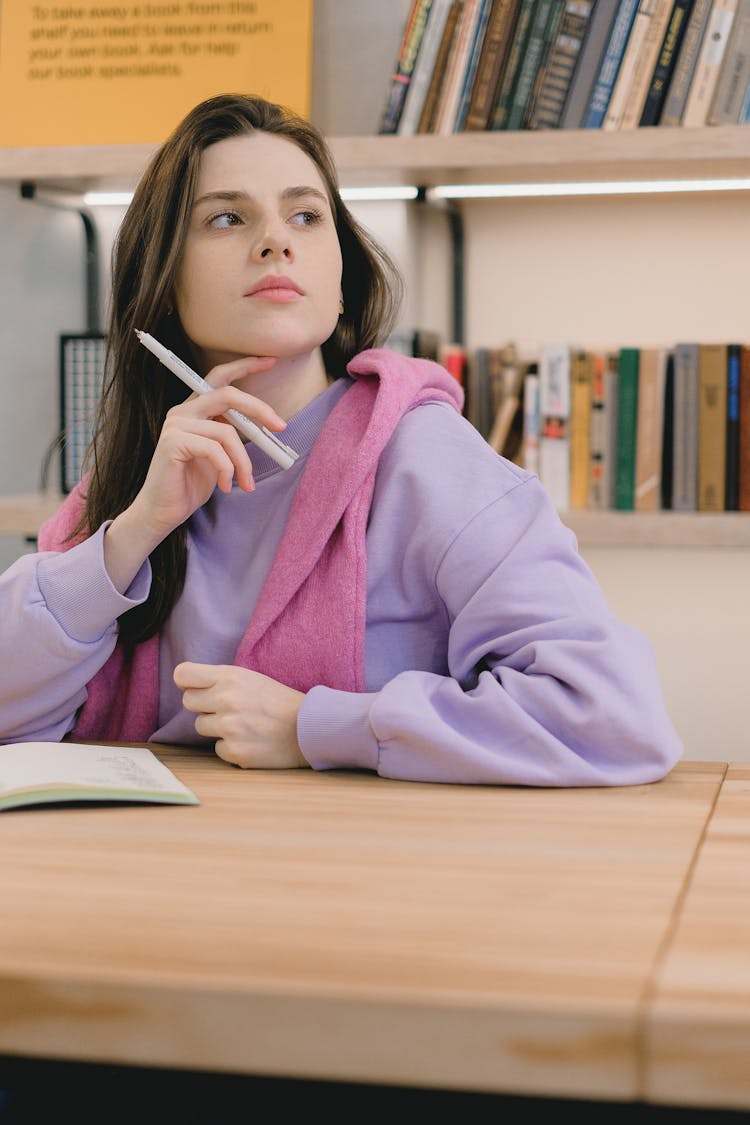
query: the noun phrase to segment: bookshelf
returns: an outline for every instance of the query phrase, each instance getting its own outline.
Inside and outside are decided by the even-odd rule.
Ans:
[[[750,124],[689,129],[647,128],[621,132],[590,130],[493,132],[405,137],[396,135],[334,136],[329,139],[343,186],[415,184],[424,187],[447,183],[651,179],[750,176]],[[147,145],[92,146],[0,149],[0,184],[30,182],[46,188],[75,193],[91,189],[132,189],[156,146]],[[750,520],[747,513],[648,513],[580,511],[564,516],[583,544],[598,546],[703,546],[750,547]]]
[[[331,137],[330,143],[344,186],[413,184],[432,186],[443,183],[496,182],[510,183],[523,181],[556,182],[572,179],[602,180],[711,177],[750,175],[750,125],[732,125],[692,129],[646,128],[632,131],[568,130],[463,133],[449,136],[425,135],[410,137],[388,135]],[[30,180],[44,186],[74,192],[96,188],[128,189],[134,185],[156,145],[110,145],[0,148],[0,182],[10,183]]]

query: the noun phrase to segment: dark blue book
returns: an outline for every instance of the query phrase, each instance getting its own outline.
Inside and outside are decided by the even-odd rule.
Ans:
[[[674,73],[681,45],[687,28],[695,0],[675,0],[667,25],[639,122],[639,127],[658,125],[667,96],[671,80]]]
[[[727,350],[727,404],[725,494],[724,508],[728,511],[739,510],[740,410],[740,368],[741,344],[729,343]]]
[[[601,128],[605,118],[614,87],[635,19],[640,0],[621,0],[618,8],[593,86],[581,127],[586,128]]]

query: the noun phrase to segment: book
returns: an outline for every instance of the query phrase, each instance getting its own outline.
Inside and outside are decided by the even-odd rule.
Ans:
[[[541,430],[541,414],[538,364],[534,362],[529,365],[524,376],[523,399],[523,428],[522,451],[522,465],[528,471],[539,476],[539,450]]]
[[[494,418],[502,400],[504,392],[503,354],[502,349],[482,346],[476,348],[468,359],[466,375],[466,385],[465,416],[485,439],[488,435]]]
[[[638,8],[621,64],[602,125],[603,129],[610,131],[620,128],[626,102],[639,69],[645,69],[649,28],[653,25],[654,13],[658,5],[671,4],[671,0],[639,0]]]
[[[579,52],[577,61],[560,121],[560,127],[564,129],[577,129],[581,127],[598,70],[600,61],[607,44],[612,26],[617,14],[617,3],[598,0],[587,23],[585,37]]]
[[[727,388],[726,397],[727,411],[726,420],[725,477],[724,510],[729,511],[739,510],[739,412],[741,345],[737,343],[728,343],[727,348]]]
[[[483,130],[487,129],[511,43],[520,0],[493,0],[487,28],[478,64],[464,125],[464,131]]]
[[[604,51],[601,58],[581,124],[581,128],[601,128],[631,32],[638,8],[639,0],[619,0],[616,13]]]
[[[384,134],[396,133],[413,71],[415,66],[431,6],[433,0],[413,0],[389,83],[386,102],[381,118],[379,133]]]
[[[663,419],[661,449],[660,484],[660,505],[663,510],[672,510],[673,474],[673,458],[674,452],[673,445],[674,423],[674,349],[668,349],[666,356],[663,401]]]
[[[569,510],[570,498],[570,444],[569,427],[571,400],[570,371],[570,347],[566,344],[549,343],[543,346],[539,362],[541,426],[539,444],[539,478],[552,500],[557,510],[563,512]]]
[[[640,349],[639,361],[635,456],[634,508],[638,511],[656,511],[660,506],[662,443],[664,419],[664,390],[666,355],[664,348],[644,347]]]
[[[698,511],[722,511],[724,507],[726,458],[727,372],[727,345],[723,343],[716,344],[700,343],[699,348],[699,444]]]
[[[438,100],[438,105],[433,132],[440,135],[449,135],[453,133],[455,120],[460,101],[463,79],[473,39],[473,34],[480,11],[480,0],[465,0],[456,28],[452,47]]]
[[[508,449],[512,431],[517,424],[523,425],[522,401],[524,377],[528,366],[519,356],[515,345],[509,344],[502,348],[492,350],[494,353],[490,367],[492,416],[486,434],[488,444],[499,453],[507,455],[515,451]]]
[[[587,24],[594,6],[593,0],[566,0],[561,19],[549,51],[541,80],[534,94],[531,109],[526,122],[527,129],[558,128],[577,60],[585,37]]]
[[[628,347],[619,348],[617,384],[617,426],[616,437],[614,505],[616,510],[635,510],[636,452],[636,438],[637,432],[640,352],[638,347]]]
[[[740,511],[750,511],[750,345],[744,343],[741,347],[740,358],[739,456],[738,473],[738,507]]]
[[[686,127],[700,127],[705,125],[737,6],[737,0],[713,0],[706,29],[696,63],[695,70],[686,101],[680,125]]]
[[[507,130],[516,130],[523,127],[526,111],[530,106],[537,75],[544,64],[559,17],[562,13],[562,0],[537,0],[532,17],[525,49],[508,108],[505,126]]]
[[[738,124],[742,121],[743,106],[750,81],[750,0],[738,0],[737,7],[721,65],[707,119],[708,125],[729,124]]]
[[[695,0],[685,33],[680,46],[676,63],[659,122],[659,126],[679,126],[681,121],[712,6],[712,0]]]
[[[570,363],[571,399],[570,412],[570,507],[574,509],[583,509],[587,507],[588,501],[590,462],[590,430],[592,403],[594,368],[594,353],[587,350],[575,349],[571,352]]]
[[[674,379],[672,425],[672,509],[676,511],[697,511],[698,484],[699,386],[699,345],[694,342],[678,342],[674,348]]]
[[[641,44],[634,44],[635,26],[623,65],[623,70],[628,66],[630,71],[627,89],[621,99],[618,118],[614,127],[622,129],[632,129],[638,126],[673,4],[673,0],[642,0],[636,22],[641,21],[638,28],[641,34]],[[634,45],[640,47],[634,58],[631,49]],[[605,119],[605,127],[611,127]]]
[[[522,0],[514,27],[513,36],[500,85],[497,92],[496,102],[493,107],[488,126],[488,130],[497,131],[506,129],[506,122],[515,86],[528,41],[535,7],[539,0]]]
[[[114,802],[198,805],[201,801],[147,747],[40,741],[0,745],[0,811],[23,807],[57,803]]]
[[[463,131],[482,47],[486,33],[491,9],[492,0],[480,0],[478,13],[472,33],[472,40],[463,76],[459,101],[453,124],[453,132],[459,132]]]
[[[456,32],[463,7],[464,0],[453,0],[447,17],[419,121],[417,133],[433,133],[438,110],[440,94],[455,42]]]
[[[662,43],[643,107],[638,127],[658,126],[663,105],[667,95],[680,46],[685,33],[694,0],[674,0]]]
[[[590,428],[590,462],[587,507],[593,510],[607,510],[614,507],[614,463],[616,436],[616,407],[618,356],[616,352],[594,352]]]
[[[451,5],[452,0],[432,0],[427,22],[418,54],[407,90],[397,130],[399,135],[413,135],[417,133],[421,116]]]
[[[456,342],[452,342],[441,345],[439,353],[439,361],[462,387],[466,388],[467,356],[465,346]]]

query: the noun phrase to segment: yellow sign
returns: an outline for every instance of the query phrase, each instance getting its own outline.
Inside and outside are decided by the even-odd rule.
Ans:
[[[0,147],[160,143],[193,105],[217,93],[258,94],[308,116],[311,78],[313,0],[156,0],[146,3],[75,0],[54,2],[27,0],[0,0]]]

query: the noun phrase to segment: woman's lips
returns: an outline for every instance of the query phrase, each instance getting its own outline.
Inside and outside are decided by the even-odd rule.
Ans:
[[[275,302],[289,302],[297,300],[302,296],[302,292],[292,280],[283,276],[267,276],[253,286],[246,296],[258,298]]]

